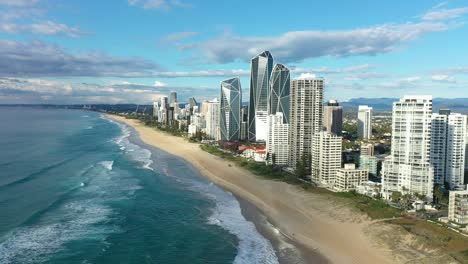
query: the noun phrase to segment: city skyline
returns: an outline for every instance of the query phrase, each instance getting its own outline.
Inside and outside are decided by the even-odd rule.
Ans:
[[[221,80],[238,75],[244,88],[243,98],[249,98],[249,59],[265,50],[271,51],[277,63],[283,64],[291,70],[291,79],[306,73],[313,73],[328,80],[325,100],[336,98],[341,101],[357,97],[400,97],[406,94],[431,94],[435,97],[462,97],[467,81],[468,66],[465,54],[467,28],[464,24],[468,8],[457,2],[427,1],[423,3],[390,2],[386,3],[349,3],[342,1],[331,3],[314,3],[312,8],[322,10],[312,18],[305,13],[311,3],[299,1],[280,7],[270,6],[269,15],[296,14],[284,23],[270,27],[271,21],[256,20],[248,24],[240,18],[257,12],[263,4],[259,2],[242,11],[243,16],[222,14],[221,7],[207,3],[196,3],[188,1],[117,1],[112,5],[113,15],[102,19],[109,7],[106,3],[83,1],[9,1],[1,0],[0,7],[2,13],[0,21],[0,61],[0,103],[147,103],[174,90],[179,91],[180,101],[185,101],[193,95],[201,100],[217,97],[217,85]],[[157,26],[170,20],[169,26],[162,28]],[[340,20],[328,19],[340,15]],[[349,35],[360,36],[353,39]]]

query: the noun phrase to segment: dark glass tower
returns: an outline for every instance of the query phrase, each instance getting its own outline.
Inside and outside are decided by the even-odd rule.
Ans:
[[[240,139],[240,134],[241,124],[240,120],[241,100],[241,88],[240,79],[237,77],[222,81],[220,91],[220,124],[221,140],[226,141],[236,141]]]
[[[274,115],[279,112],[283,113],[283,122],[287,124],[289,123],[290,97],[290,72],[288,68],[281,64],[276,64],[272,72],[270,82],[270,89],[269,93],[268,106],[268,114],[273,114]]]
[[[249,141],[254,141],[258,139],[266,139],[267,134],[266,123],[266,117],[268,113],[268,95],[270,86],[269,83],[273,66],[273,57],[269,51],[264,51],[251,60],[250,100],[249,107],[248,136]]]

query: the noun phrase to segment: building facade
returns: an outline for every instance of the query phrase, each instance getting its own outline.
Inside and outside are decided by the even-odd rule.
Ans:
[[[443,186],[446,182],[451,190],[465,190],[464,181],[467,130],[467,116],[456,113],[452,113],[448,110],[442,110],[437,114],[433,114],[432,121],[431,152],[431,161],[434,171],[434,183]]]
[[[241,102],[241,88],[240,79],[237,77],[228,79],[221,82],[220,95],[220,126],[221,140],[226,141],[236,141],[240,139],[240,128],[241,121],[240,123],[241,114],[240,116]]]
[[[177,93],[176,91],[172,91],[170,94],[169,101],[169,106],[171,107],[175,107],[177,103]]]
[[[267,137],[267,128],[268,106],[269,91],[270,87],[269,83],[273,66],[273,57],[269,51],[265,51],[251,59],[251,65],[250,92],[248,131],[248,141],[266,141]]]
[[[367,139],[371,138],[372,134],[372,114],[373,108],[366,105],[360,105],[358,111],[358,121],[357,125],[358,129],[358,137],[363,139]]]
[[[432,112],[432,96],[406,96],[393,104],[392,123],[392,143],[391,156],[387,157],[383,164],[382,175],[382,182],[383,194],[388,200],[393,192],[425,195],[428,200],[432,200],[433,188],[433,170],[430,161],[430,148],[431,134]]]
[[[220,140],[220,102],[216,99],[210,101],[206,101],[203,103],[204,111],[206,111],[205,119],[206,125],[205,132],[208,137],[212,139],[217,141]]]
[[[160,124],[167,125],[168,123],[168,98],[165,96],[164,96],[160,98],[160,109],[158,113],[158,121]]]
[[[270,86],[268,102],[268,115],[276,115],[276,113],[283,113],[283,122],[289,124],[290,104],[290,72],[288,68],[281,64],[276,64],[272,71],[270,82]]]
[[[269,115],[268,120],[268,138],[266,143],[267,153],[267,163],[271,165],[275,165],[284,166],[288,165],[289,149],[289,142],[288,138],[289,124],[284,122],[284,116],[282,112],[278,112],[273,115]]]
[[[334,188],[340,191],[347,192],[352,190],[356,190],[356,188],[362,184],[367,183],[368,179],[368,170],[356,169],[354,164],[345,164],[344,168],[338,169],[336,173],[336,182],[335,180]]]
[[[468,190],[465,190],[461,191],[450,191],[449,196],[448,219],[453,222],[464,225],[468,223]]]
[[[373,144],[362,144],[360,148],[360,155],[367,156],[374,156],[374,148]]]
[[[324,80],[321,78],[309,77],[307,78],[300,78],[296,79],[291,82],[290,102],[290,125],[289,136],[290,146],[289,157],[290,167],[295,168],[298,162],[304,159],[309,161],[309,158],[312,154],[312,143],[314,134],[322,131],[323,113],[323,102]],[[306,168],[310,170],[310,164],[305,164]]]
[[[342,138],[338,136],[323,131],[315,134],[313,137],[311,159],[312,160],[311,169],[311,180],[319,185],[332,186],[335,184],[337,170],[341,168]]]
[[[373,156],[365,155],[361,155],[359,161],[359,167],[360,169],[368,171],[370,175],[374,176],[378,176],[378,158]]]
[[[330,100],[324,107],[324,119],[323,123],[324,127],[324,130],[328,132],[336,135],[341,136],[343,128],[343,110],[342,106],[339,106],[339,104],[337,100]]]

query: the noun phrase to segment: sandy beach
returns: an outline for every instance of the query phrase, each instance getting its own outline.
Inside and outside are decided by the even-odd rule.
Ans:
[[[381,243],[377,249],[377,245],[368,231],[372,222],[365,216],[356,212],[340,203],[335,203],[319,195],[304,191],[296,186],[281,182],[259,178],[243,168],[238,167],[222,159],[201,150],[198,144],[190,143],[182,138],[172,136],[141,124],[136,120],[126,119],[122,117],[108,115],[107,117],[124,123],[134,128],[139,134],[143,142],[180,157],[191,163],[205,176],[218,185],[256,206],[281,233],[311,252],[319,252],[331,263],[398,263],[399,259]]]

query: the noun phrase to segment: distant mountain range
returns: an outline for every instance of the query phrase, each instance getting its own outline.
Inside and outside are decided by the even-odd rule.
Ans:
[[[375,111],[391,111],[393,102],[398,101],[398,98],[354,98],[344,102],[339,103],[344,107],[345,111],[357,111],[359,105],[367,105],[373,107]],[[440,109],[449,109],[453,112],[458,112],[468,114],[468,98],[455,98],[451,99],[445,98],[433,98],[433,111],[436,112]]]

